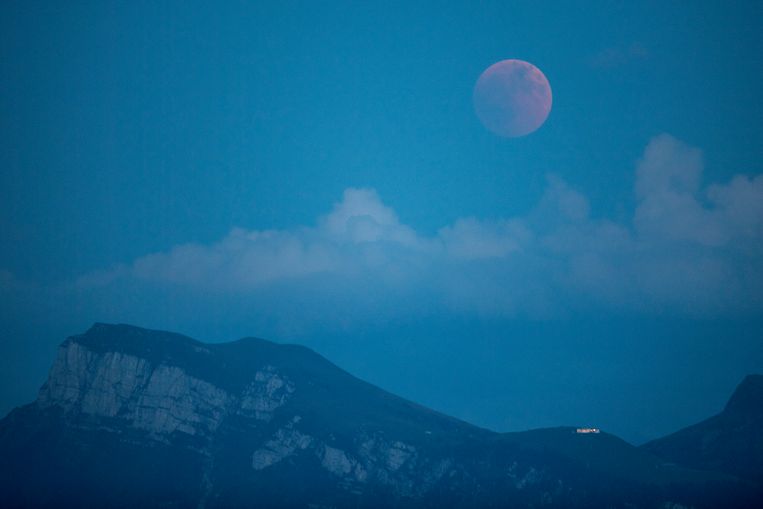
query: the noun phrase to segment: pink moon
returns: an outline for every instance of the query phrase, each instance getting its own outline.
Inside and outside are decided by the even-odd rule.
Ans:
[[[495,134],[504,137],[517,137],[526,135],[538,129],[548,117],[552,104],[552,94],[549,82],[543,73],[535,66],[522,60],[508,59],[496,63],[487,68],[480,76],[474,88],[473,97],[475,112],[484,126]]]

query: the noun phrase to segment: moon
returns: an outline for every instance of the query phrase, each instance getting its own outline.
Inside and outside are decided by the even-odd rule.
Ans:
[[[508,59],[497,62],[486,69],[479,77],[474,88],[473,101],[476,114],[484,126],[495,134],[504,137],[519,137],[532,133],[544,123],[550,112],[552,104],[552,94],[549,82],[544,74],[536,67],[529,62],[513,59]]]

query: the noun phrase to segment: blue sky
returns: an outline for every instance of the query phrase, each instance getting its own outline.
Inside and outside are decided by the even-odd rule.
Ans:
[[[741,375],[763,369],[761,317],[763,306],[763,135],[761,6],[756,2],[590,2],[572,9],[560,2],[370,3],[294,3],[82,2],[64,6],[41,2],[4,2],[0,19],[0,240],[0,291],[4,301],[0,408],[5,409],[33,398],[59,341],[99,320],[171,329],[215,341],[251,335],[311,345],[358,376],[475,423],[506,430],[567,423],[599,425],[637,442],[716,412]],[[490,134],[475,117],[470,96],[477,77],[488,65],[505,58],[523,58],[541,68],[551,83],[555,104],[545,125],[530,136],[506,140]]]

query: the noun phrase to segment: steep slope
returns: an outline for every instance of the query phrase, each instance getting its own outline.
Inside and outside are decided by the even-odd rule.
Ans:
[[[643,449],[674,463],[698,469],[726,472],[763,485],[763,375],[749,375],[739,385],[721,413],[706,420],[644,445]]]
[[[572,427],[502,435],[481,429],[395,396],[355,378],[307,348],[251,338],[224,344],[205,344],[183,336],[122,325],[95,324],[87,333],[66,339],[36,402],[13,411],[0,422],[0,506],[10,507],[472,507],[663,507],[667,502],[710,507],[717,504],[746,506],[754,494],[731,477],[677,468],[606,433],[593,436],[577,435]]]

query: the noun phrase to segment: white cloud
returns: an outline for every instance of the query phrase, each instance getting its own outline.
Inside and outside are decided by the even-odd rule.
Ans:
[[[635,213],[635,224],[640,233],[646,236],[663,238],[667,240],[683,240],[696,242],[707,245],[719,245],[725,241],[723,228],[716,221],[713,211],[704,207],[698,200],[703,163],[701,151],[687,146],[668,135],[661,135],[652,140],[646,149],[645,153],[636,170],[636,195],[640,201]]]
[[[714,184],[705,189],[700,188],[703,168],[702,153],[697,149],[689,147],[667,135],[662,135],[651,141],[637,169],[636,192],[640,201],[635,213],[634,224],[644,238],[675,242],[683,241],[718,248],[726,246],[735,251],[751,243],[759,249],[763,238],[763,176],[749,177],[737,174],[728,184]]]
[[[84,276],[80,283],[92,288],[132,280],[193,289],[242,293],[263,298],[276,291],[281,299],[298,301],[303,309],[316,313],[341,301],[347,314],[362,307],[386,306],[389,312],[407,312],[404,307],[426,306],[464,313],[543,315],[596,307],[628,311],[720,313],[762,309],[763,297],[763,177],[736,176],[728,183],[702,187],[702,153],[665,134],[651,140],[636,168],[635,187],[637,205],[630,223],[592,217],[588,199],[558,177],[549,177],[546,192],[528,216],[486,221],[471,217],[460,219],[427,237],[407,225],[370,189],[346,189],[341,200],[312,226],[286,230],[253,231],[237,228],[212,245],[188,244],[145,256],[106,275],[102,273]]]
[[[472,218],[458,219],[452,226],[442,228],[438,234],[438,239],[442,242],[446,254],[456,259],[470,260],[492,258],[500,258],[512,253],[517,252],[532,241],[532,234],[521,220],[516,219],[493,222],[485,222]]]
[[[323,233],[356,243],[384,241],[399,243],[403,245],[413,245],[417,242],[415,232],[410,228],[400,223],[394,210],[384,205],[374,190],[370,189],[355,189],[351,188],[344,191],[342,201],[335,204],[331,213],[319,220],[319,230]]]

